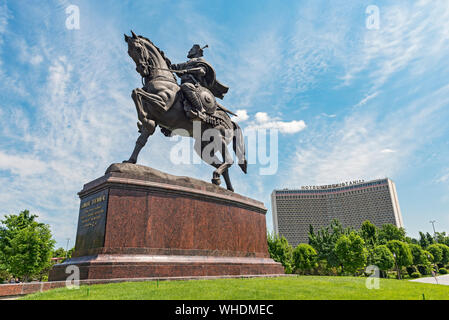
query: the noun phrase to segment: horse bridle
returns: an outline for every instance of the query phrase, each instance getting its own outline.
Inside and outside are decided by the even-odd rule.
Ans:
[[[139,38],[138,42],[143,51],[144,57],[144,62],[143,66],[147,68],[147,69],[156,70],[160,70],[173,72],[172,70],[168,69],[160,68],[153,66],[153,61],[151,57],[152,56],[148,54],[146,47],[141,43]],[[166,76],[162,75],[159,75],[151,79],[152,80],[159,78],[178,84],[174,78],[170,78]],[[141,81],[143,86],[145,86],[144,79],[145,78],[141,76]]]

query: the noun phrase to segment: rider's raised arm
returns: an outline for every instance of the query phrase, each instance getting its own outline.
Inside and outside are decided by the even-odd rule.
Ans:
[[[206,69],[203,67],[194,67],[196,68],[187,69],[187,72],[193,74],[197,75],[202,76],[206,75]]]

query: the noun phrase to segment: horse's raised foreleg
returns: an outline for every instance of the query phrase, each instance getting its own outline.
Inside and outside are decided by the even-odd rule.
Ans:
[[[135,104],[138,117],[139,121],[143,124],[144,123],[147,116],[147,114],[144,109],[143,106],[142,96],[141,93],[143,90],[139,88],[137,88],[133,90],[131,96]]]
[[[144,108],[144,105],[145,91],[139,88],[137,88],[132,91],[132,98],[135,104],[139,120],[138,124],[139,130],[141,133],[139,137],[136,142],[135,147],[132,154],[128,160],[122,161],[125,163],[136,163],[139,154],[141,150],[145,145],[149,137],[154,133],[156,126],[155,121],[148,118],[148,115]]]

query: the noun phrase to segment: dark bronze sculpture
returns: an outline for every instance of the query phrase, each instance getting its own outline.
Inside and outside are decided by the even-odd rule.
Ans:
[[[136,163],[138,155],[150,136],[154,133],[156,126],[160,126],[162,133],[167,136],[177,133],[177,129],[181,129],[195,139],[194,149],[203,160],[217,169],[213,172],[212,183],[220,185],[220,175],[224,178],[228,190],[234,191],[229,177],[228,168],[234,163],[226,146],[233,140],[233,148],[238,160],[238,164],[246,174],[247,168],[244,140],[240,127],[228,116],[233,113],[217,103],[215,98],[223,98],[229,89],[216,80],[214,70],[210,64],[202,58],[203,48],[198,45],[194,45],[188,54],[189,62],[173,65],[163,52],[148,39],[137,35],[132,32],[132,36],[125,35],[125,40],[128,45],[128,53],[135,63],[137,72],[141,75],[143,82],[143,88],[137,88],[133,90],[132,95],[138,113],[138,126],[140,134],[131,157],[123,162]],[[201,131],[199,136],[194,135],[194,121],[201,124]],[[216,130],[210,139],[203,139],[205,130]],[[210,148],[213,154],[203,154],[204,149],[212,144],[216,147]],[[223,162],[217,158],[214,151],[219,151],[223,158]],[[179,85],[173,72],[181,76],[181,85]]]

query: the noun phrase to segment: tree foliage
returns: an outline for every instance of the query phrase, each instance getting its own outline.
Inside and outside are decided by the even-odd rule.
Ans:
[[[284,236],[279,237],[278,235],[272,234],[267,235],[268,246],[268,250],[272,259],[282,264],[284,268],[286,273],[292,273],[293,269],[293,249]]]
[[[387,246],[390,250],[396,257],[395,259],[398,266],[399,267],[406,267],[413,264],[413,257],[410,249],[408,244],[404,242],[397,240],[392,240],[388,241]]]
[[[295,272],[298,271],[303,274],[310,272],[313,268],[317,267],[317,252],[313,247],[308,244],[299,244],[293,251],[293,257]]]
[[[367,250],[365,247],[365,243],[361,236],[359,236],[356,232],[352,231],[349,235],[342,235],[337,241],[335,245],[335,252],[344,271],[353,274],[359,269],[364,267],[366,263],[367,259]]]
[[[397,267],[400,273],[405,266],[410,270],[409,274],[418,270],[423,276],[430,273],[432,262],[445,265],[449,262],[449,248],[446,244],[449,240],[445,232],[435,233],[435,239],[428,233],[420,232],[419,240],[406,236],[405,228],[399,228],[391,224],[386,224],[379,228],[369,221],[364,221],[358,231],[348,228],[344,228],[338,220],[334,219],[329,226],[314,230],[313,226],[309,226],[309,245],[301,244],[293,250],[292,259],[292,265],[298,272],[305,273],[309,272],[313,269],[320,274],[335,275],[341,271],[353,274],[368,264],[377,266],[385,277],[387,271]],[[288,263],[290,255],[286,240],[271,238],[270,252],[276,261],[281,262],[289,270]]]
[[[340,263],[335,251],[335,245],[340,237],[343,235],[347,235],[351,232],[351,228],[344,228],[338,220],[334,219],[329,226],[322,228],[315,233],[314,228],[310,225],[309,238],[309,244],[316,250],[318,255],[317,258],[319,260],[325,260],[328,267],[338,267]]]
[[[362,225],[360,230],[360,234],[364,240],[366,245],[371,248],[373,248],[377,245],[378,241],[378,231],[376,226],[369,221],[367,220],[368,221],[364,221]]]
[[[413,260],[413,265],[417,266],[420,265],[429,265],[430,263],[430,261],[427,255],[425,250],[422,249],[420,245],[414,244],[409,244],[409,248],[410,248]]]
[[[385,271],[392,269],[394,266],[394,257],[392,253],[386,245],[378,245],[380,246],[376,246],[373,250],[372,259],[370,262],[370,264],[376,265],[380,270]]]
[[[36,221],[37,215],[32,215],[26,210],[17,215],[6,215],[5,219],[1,221],[2,227],[0,227],[0,259],[6,267],[9,273],[26,281],[30,280],[33,276],[37,276],[44,270],[49,268],[53,247],[55,242],[52,238],[49,226]]]
[[[405,229],[403,228],[399,228],[394,225],[390,224],[384,224],[378,232],[378,236],[380,244],[385,244],[392,240],[405,241],[405,235],[406,237]]]
[[[442,250],[442,257],[440,263],[444,264],[445,265],[449,263],[449,246],[446,245],[441,243],[437,243],[436,245]]]
[[[442,261],[443,257],[443,251],[441,247],[437,244],[432,244],[427,247],[427,251],[429,251],[432,255],[433,259],[432,262],[435,263],[439,263]]]
[[[436,232],[435,235],[435,239],[437,243],[443,244],[447,246],[449,246],[449,235],[446,235],[446,232]]]

